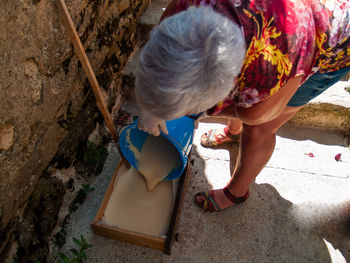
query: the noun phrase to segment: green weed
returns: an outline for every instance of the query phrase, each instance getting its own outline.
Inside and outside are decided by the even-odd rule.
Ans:
[[[83,263],[87,258],[86,252],[85,252],[88,248],[92,247],[92,245],[87,243],[84,237],[81,234],[80,239],[80,240],[73,237],[72,239],[74,242],[78,247],[77,249],[73,248],[69,249],[72,254],[72,258],[71,258],[62,252],[59,253],[59,257],[57,261],[57,263]]]
[[[82,204],[85,200],[87,196],[90,192],[94,191],[94,187],[92,187],[88,184],[83,184],[81,189],[77,192],[77,194],[75,198],[72,202],[69,207],[70,209],[70,211],[74,211],[78,208],[77,203]]]
[[[88,141],[87,146],[87,150],[84,156],[85,161],[90,164],[97,164],[104,163],[106,159],[108,154],[107,150],[103,147],[103,145],[96,146],[96,144],[92,142]]]

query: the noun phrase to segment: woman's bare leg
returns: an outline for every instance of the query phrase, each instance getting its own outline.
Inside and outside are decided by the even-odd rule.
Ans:
[[[232,134],[240,134],[242,130],[242,121],[241,121],[238,119],[234,118],[230,118],[228,123],[229,131]]]
[[[275,135],[276,131],[296,113],[302,107],[286,107],[280,116],[269,122],[260,125],[250,126],[243,123],[243,129],[241,135],[241,140],[239,153],[236,164],[235,170],[231,179],[228,184],[228,190],[234,195],[238,197],[245,195],[249,188],[249,186],[264,167],[269,160],[274,150],[275,144]],[[232,205],[231,201],[227,199],[222,190],[212,192],[213,198],[222,209],[226,208]]]

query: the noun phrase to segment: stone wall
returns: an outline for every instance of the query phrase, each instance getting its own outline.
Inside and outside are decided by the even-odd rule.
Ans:
[[[33,192],[41,179],[49,176],[44,173],[49,164],[58,167],[70,167],[79,153],[79,147],[86,144],[87,137],[94,129],[97,123],[103,123],[85,75],[59,18],[54,0],[2,0],[0,4],[0,23],[2,27],[0,35],[0,195],[0,256],[0,263],[16,238],[14,234],[21,223],[23,227],[24,214],[33,199]],[[121,100],[121,75],[126,62],[134,48],[134,34],[138,18],[148,5],[149,0],[65,0],[68,8],[87,54],[101,86],[110,111],[112,112],[118,108]],[[58,185],[61,197],[62,185]],[[40,197],[40,192],[34,195]]]

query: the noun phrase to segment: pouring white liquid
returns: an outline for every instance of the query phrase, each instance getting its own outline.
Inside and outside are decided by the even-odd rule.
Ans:
[[[175,168],[177,163],[178,163],[179,155],[176,149],[165,137],[161,136],[156,137],[149,135],[146,140],[142,149],[139,156],[139,160],[138,169],[140,173],[144,176],[146,182],[146,186],[147,190],[152,191],[157,184],[161,181]]]

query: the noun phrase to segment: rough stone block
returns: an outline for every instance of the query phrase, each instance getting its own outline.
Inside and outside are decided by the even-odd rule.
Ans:
[[[14,140],[14,126],[10,124],[5,124],[0,127],[0,150],[9,150],[13,144]]]
[[[133,56],[129,61],[126,66],[125,71],[122,78],[122,84],[123,90],[122,88],[123,96],[126,98],[133,98],[135,97],[134,92],[135,83],[137,75],[137,70],[139,62],[140,56],[140,49],[138,49]]]

